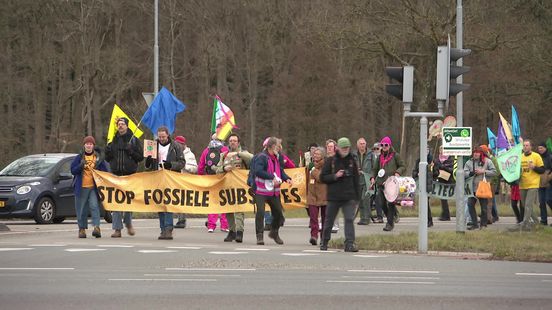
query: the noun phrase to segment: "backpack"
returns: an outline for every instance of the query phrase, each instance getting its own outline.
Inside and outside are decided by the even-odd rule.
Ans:
[[[255,172],[256,161],[262,156],[267,156],[262,152],[257,154],[251,159],[250,166],[250,167],[247,179],[247,185],[253,189],[254,190],[256,190],[255,178],[256,170]]]
[[[205,171],[206,174],[211,175],[215,174],[215,168],[220,161],[221,157],[221,152],[222,146],[217,146],[219,147],[209,147],[208,150],[206,158],[206,162]]]

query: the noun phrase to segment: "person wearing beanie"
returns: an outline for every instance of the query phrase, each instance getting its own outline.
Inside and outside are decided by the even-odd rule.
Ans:
[[[540,186],[538,192],[539,199],[540,217],[540,223],[544,225],[548,225],[547,216],[548,216],[547,209],[547,205],[552,209],[552,187],[551,183],[552,179],[552,158],[546,146],[546,142],[543,142],[538,145],[537,150],[541,157],[544,165],[544,172],[541,176]]]
[[[485,178],[491,178],[497,176],[498,173],[493,162],[489,159],[484,151],[481,147],[476,147],[473,152],[472,158],[467,161],[464,166],[464,174],[466,178],[473,177],[473,183],[472,188],[474,193],[476,193],[480,183]],[[469,197],[468,200],[468,209],[472,225],[468,225],[468,230],[470,230],[487,227],[488,220],[487,215],[487,208],[489,200],[487,198]],[[480,223],[478,223],[476,210],[475,209],[475,204],[479,201],[481,212]]]
[[[335,156],[328,158],[321,170],[320,177],[321,182],[327,184],[327,197],[326,216],[324,224],[320,246],[320,250],[325,251],[328,247],[328,243],[331,238],[331,229],[339,210],[342,209],[344,220],[345,241],[344,248],[345,252],[358,252],[358,248],[355,243],[355,236],[354,219],[356,208],[361,198],[360,176],[359,169],[357,162],[350,151],[351,147],[351,143],[348,138],[344,137],[337,140],[337,152]]]
[[[145,161],[145,168],[150,171],[165,170],[163,169],[180,172],[185,166],[183,153],[179,144],[172,141],[170,137],[169,129],[165,126],[160,126],[157,130],[157,157],[148,156]],[[158,238],[160,240],[173,240],[173,212],[158,212],[161,232]]]
[[[92,170],[96,169],[103,171],[108,171],[107,165],[104,159],[100,149],[95,146],[95,139],[91,136],[86,136],[83,140],[83,148],[73,161],[71,165],[71,172],[74,176],[75,205],[78,227],[78,238],[86,238],[86,230],[88,227],[88,214],[91,213],[92,217],[92,223],[94,227],[92,235],[97,238],[101,238],[100,221],[100,207],[97,188],[93,178],[93,174]]]
[[[187,145],[187,141],[185,137],[181,136],[177,136],[174,140],[179,143],[182,150],[183,150],[183,154],[185,163],[184,167],[181,171],[182,173],[197,174],[198,167],[195,155]],[[179,213],[177,218],[177,222],[174,226],[174,228],[186,228],[186,213]]]
[[[111,143],[106,146],[105,155],[105,160],[109,162],[112,173],[118,176],[124,176],[136,173],[138,168],[138,163],[144,159],[143,152],[143,148],[140,140],[135,137],[133,133],[128,127],[129,120],[123,117],[116,120],[117,131]],[[111,237],[120,239],[124,221],[128,233],[132,237],[135,233],[132,223],[132,212],[113,211],[112,214],[112,227],[114,231]]]
[[[394,223],[398,221],[398,212],[394,202],[386,202],[383,190],[385,181],[391,176],[402,176],[405,172],[406,168],[398,153],[394,149],[392,146],[392,141],[390,137],[386,136],[380,140],[381,151],[373,166],[372,171],[371,185],[375,186],[376,194],[376,204],[382,206],[386,214],[387,222],[383,230],[386,231],[392,231],[394,228]]]

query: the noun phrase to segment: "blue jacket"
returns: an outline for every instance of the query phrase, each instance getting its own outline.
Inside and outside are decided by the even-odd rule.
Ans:
[[[71,172],[74,176],[73,184],[75,196],[78,197],[80,194],[80,190],[82,187],[82,180],[83,166],[81,162],[84,158],[84,150],[81,150],[78,156],[76,156],[71,165]],[[93,150],[95,151],[96,159],[95,169],[108,172],[108,168],[100,149],[97,147]]]

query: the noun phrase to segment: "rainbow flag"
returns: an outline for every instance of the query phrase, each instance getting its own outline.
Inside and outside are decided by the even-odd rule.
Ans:
[[[215,96],[213,106],[213,113],[212,118],[211,133],[216,133],[216,138],[222,141],[226,139],[230,134],[234,128],[238,128],[235,124],[235,119],[234,114],[230,108],[223,103],[219,96]]]

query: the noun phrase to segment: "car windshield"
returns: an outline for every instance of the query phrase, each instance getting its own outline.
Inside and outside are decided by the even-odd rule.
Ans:
[[[6,167],[0,172],[0,176],[46,176],[49,171],[59,162],[60,158],[44,157],[25,157],[17,160],[13,162]]]

